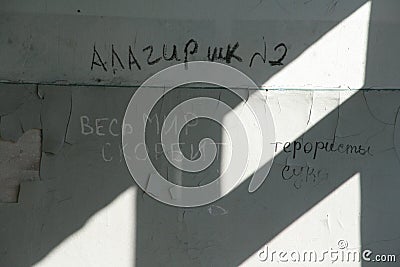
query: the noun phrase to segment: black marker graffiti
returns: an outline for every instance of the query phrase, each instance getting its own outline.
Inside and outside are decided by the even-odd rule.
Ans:
[[[188,61],[188,54],[192,55],[196,53],[197,53],[198,49],[198,44],[196,40],[192,39],[190,40],[186,43],[184,51],[185,55],[184,62],[187,63]],[[191,44],[193,44],[193,47],[191,51],[188,51],[188,49]]]
[[[231,46],[231,44],[228,44],[226,49],[225,56],[224,53],[224,47],[215,47],[212,49],[209,45],[208,50],[207,57],[209,61],[213,62],[217,60],[220,60],[227,63],[231,63],[232,59],[236,59],[238,62],[242,62],[243,60],[238,54],[234,54],[239,46],[239,42],[236,42],[235,45]]]
[[[297,189],[301,189],[305,185],[317,185],[322,181],[328,179],[328,172],[324,169],[319,169],[314,167],[308,166],[297,166],[285,165],[281,171],[281,176],[284,181],[289,181],[293,182],[293,186]]]
[[[277,45],[274,49],[276,51],[281,47],[285,48],[283,49],[283,53],[281,57],[278,60],[274,61],[270,61],[268,62],[272,65],[270,66],[279,66],[284,64],[282,62],[285,57],[286,57],[287,51],[288,50],[286,45],[283,43],[281,43]]]
[[[161,60],[161,57],[156,58],[152,60],[151,61],[152,54],[153,56],[153,51],[154,49],[152,45],[150,45],[146,47],[142,50],[144,51],[142,52],[149,51],[147,58],[147,64],[149,65],[153,65],[157,63]]]
[[[132,51],[132,47],[130,45],[129,47],[129,53],[128,57],[129,69],[132,70],[132,65],[137,65],[135,66],[139,69],[137,70],[141,70],[141,67],[138,62]]]
[[[311,155],[312,159],[316,159],[319,155],[320,152],[335,153],[357,155],[364,156],[368,155],[373,156],[370,145],[366,147],[358,144],[349,144],[337,143],[334,141],[326,141],[304,142],[301,140],[296,140],[293,142],[275,142],[270,144],[275,146],[275,151],[276,153],[280,145],[283,149],[283,152],[291,154],[293,159],[295,159],[299,153]]]
[[[239,47],[239,43],[237,41],[233,47],[232,48],[230,44],[228,45],[226,55],[225,57],[226,63],[231,63],[231,59],[233,58],[240,62],[242,62],[243,61],[241,57],[235,54],[236,49]]]
[[[262,56],[261,53],[257,52],[254,53],[250,60],[249,66],[251,69],[253,62],[253,61],[256,57],[256,56],[260,57],[263,63],[266,63],[267,46],[266,42],[264,38],[263,36],[263,38],[264,50]]]
[[[200,52],[200,46],[199,42],[192,38],[186,42],[184,46],[180,48],[177,44],[162,44],[158,50],[154,45],[150,44],[143,48],[140,53],[135,52],[133,47],[129,44],[127,51],[127,57],[121,56],[123,54],[122,50],[117,51],[114,44],[111,44],[111,67],[114,75],[118,69],[121,70],[129,69],[130,71],[135,70],[142,70],[143,62],[149,66],[155,65],[164,61],[167,62],[174,61],[178,62],[182,61],[186,63],[191,60],[191,57]],[[238,41],[234,43],[230,43],[225,46],[220,46],[216,47],[208,46],[207,54],[199,57],[212,62],[217,61],[223,63],[230,64],[235,61],[240,63],[245,61],[239,50],[240,44]],[[282,42],[274,47],[274,51],[282,51],[282,55],[276,60],[267,60],[267,43],[263,36],[263,52],[253,52],[249,58],[249,67],[252,68],[257,58],[261,59],[262,64],[269,63],[270,66],[281,66],[288,52],[287,46]],[[96,66],[101,68],[100,70],[107,72],[108,70],[105,58],[94,44],[91,59],[91,65],[90,69],[94,70]]]
[[[116,72],[115,65],[115,57],[118,60],[119,64],[122,69],[126,69],[125,68],[119,56],[115,50],[114,47],[114,45],[112,45],[112,66],[114,74]]]
[[[96,47],[94,44],[93,49],[93,53],[92,57],[91,70],[93,70],[93,66],[95,65],[100,66],[104,69],[103,70],[107,72],[107,69],[104,62],[102,60],[97,50],[96,51]],[[97,56],[97,61],[96,59]]]
[[[173,45],[173,50],[172,55],[168,57],[167,54],[167,46],[165,43],[163,46],[163,59],[167,61],[173,61],[171,60],[182,61],[178,58],[177,53],[177,46],[175,45]]]

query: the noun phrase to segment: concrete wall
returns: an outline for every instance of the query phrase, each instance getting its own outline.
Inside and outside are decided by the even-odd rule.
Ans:
[[[0,266],[280,266],[278,251],[298,252],[302,257],[305,251],[315,251],[323,265],[305,260],[295,263],[289,258],[287,266],[324,266],[333,260],[337,266],[374,266],[377,262],[343,262],[341,253],[372,251],[371,258],[380,253],[400,256],[398,202],[400,135],[398,117],[400,95],[398,19],[399,4],[396,0],[350,1],[197,1],[121,1],[15,1],[2,4],[0,46],[0,137],[0,195],[3,202],[0,206]],[[252,195],[247,191],[249,178],[227,196],[211,204],[195,208],[177,208],[160,203],[139,189],[128,171],[122,153],[121,132],[124,113],[130,98],[144,80],[168,66],[193,60],[211,60],[233,66],[249,76],[263,91],[257,105],[269,106],[274,118],[276,137],[274,162],[265,183]],[[150,148],[160,140],[157,129],[174,106],[190,98],[205,96],[222,101],[233,107],[239,107],[242,101],[222,88],[202,88],[186,85],[168,94],[156,105],[147,134]],[[160,172],[166,175],[171,182],[191,186],[207,184],[219,176],[221,162],[217,161],[201,173],[182,172],[170,166],[155,147],[149,153]],[[203,137],[222,140],[222,127],[206,120],[198,120],[195,127],[188,126],[181,139],[196,146]],[[325,252],[337,251],[338,257],[329,258]],[[253,94],[256,88],[235,88]],[[182,149],[190,154],[190,145]],[[148,90],[165,90],[162,86]],[[397,266],[386,262],[380,266]],[[227,156],[220,150],[221,158]]]

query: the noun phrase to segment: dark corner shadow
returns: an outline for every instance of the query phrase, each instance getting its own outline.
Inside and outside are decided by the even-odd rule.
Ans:
[[[377,90],[365,91],[364,96],[370,104],[370,110],[376,121],[380,121],[381,129],[379,137],[383,143],[385,138],[390,139],[388,150],[376,155],[364,166],[361,179],[361,210],[360,231],[362,248],[370,250],[375,254],[388,255],[396,255],[397,263],[385,263],[363,262],[363,266],[397,266],[400,258],[400,238],[398,209],[399,197],[399,175],[400,159],[392,142],[396,133],[394,129],[400,105],[399,88],[400,77],[398,73],[398,58],[396,49],[400,46],[397,23],[399,7],[398,1],[385,1],[372,1],[369,30],[367,61],[365,75],[365,88],[375,88],[382,84],[386,84],[388,91]],[[377,112],[379,106],[385,106],[387,113]]]
[[[140,191],[132,208],[136,210],[136,237],[135,266],[194,266],[204,264],[216,266],[235,266],[241,263],[308,210],[357,173],[361,173],[363,213],[362,218],[363,246],[372,244],[364,238],[373,231],[379,233],[378,223],[368,223],[369,218],[375,219],[377,214],[363,205],[372,197],[364,192],[368,187],[362,179],[367,176],[362,166],[368,166],[371,174],[377,157],[359,157],[349,160],[334,153],[323,153],[313,161],[318,167],[333,161],[340,163],[329,167],[329,178],[306,183],[301,189],[296,189],[291,182],[282,180],[281,173],[290,154],[280,153],[275,158],[271,172],[262,187],[252,195],[247,192],[248,181],[244,183],[234,191],[214,204],[230,212],[224,216],[211,216],[207,207],[184,209],[167,206],[156,201]],[[0,218],[11,218],[0,228],[0,266],[31,266],[43,259],[61,243],[83,227],[90,217],[108,205],[123,192],[134,185],[120,154],[120,137],[91,135],[80,136],[79,118],[83,115],[93,118],[114,117],[120,121],[133,91],[127,88],[74,87],[64,89],[72,96],[56,100],[47,112],[54,112],[54,118],[42,122],[42,128],[51,127],[55,118],[70,118],[67,135],[61,150],[56,153],[46,152],[42,154],[41,181],[22,185],[20,204],[1,206]],[[332,131],[337,125],[338,114],[343,110],[352,110],[351,119],[363,118],[365,104],[363,94],[358,92],[303,135],[304,140],[319,141],[332,141],[335,135]],[[367,1],[344,1],[337,4],[339,15],[319,28],[320,32],[312,37],[302,36],[300,42],[310,45]],[[261,85],[279,70],[272,73],[257,72],[251,77]],[[288,64],[305,50],[293,47],[284,64]],[[72,103],[73,108],[70,114],[58,114],[57,105],[68,105]],[[379,77],[380,72],[373,70],[366,72],[370,77]],[[180,91],[177,99],[184,99],[191,94]],[[383,206],[387,203],[374,198],[374,205]],[[238,100],[226,95],[232,105],[238,104]],[[343,139],[338,136],[335,141],[351,143],[351,139]],[[214,140],[220,140],[217,129],[213,129]],[[368,54],[368,63],[380,55]],[[218,98],[220,93],[209,91],[209,96]],[[106,149],[106,163],[102,157],[102,148]],[[44,95],[42,102],[49,101],[49,96]],[[176,183],[185,183],[182,176]],[[194,137],[201,138],[203,133],[199,133]],[[214,177],[207,175],[205,182]],[[218,214],[224,210],[211,210]],[[390,223],[397,224],[395,218]],[[170,177],[177,177],[173,172]],[[376,6],[374,2],[372,15]]]

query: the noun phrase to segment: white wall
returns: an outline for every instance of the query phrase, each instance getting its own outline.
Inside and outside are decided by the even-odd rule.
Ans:
[[[270,257],[260,261],[260,251],[268,247],[270,251],[316,251],[320,257],[327,250],[359,252],[369,248],[376,254],[399,254],[397,193],[398,173],[400,169],[398,117],[400,83],[398,53],[399,4],[396,0],[350,1],[213,1],[119,1],[14,1],[1,5],[0,70],[1,90],[8,90],[12,84],[20,84],[12,90],[21,93],[22,104],[10,96],[0,99],[0,134],[4,142],[17,138],[27,131],[26,121],[39,120],[30,127],[42,129],[42,152],[39,181],[22,184],[18,203],[0,205],[0,266],[9,266],[166,266],[282,266]],[[273,167],[262,187],[253,194],[247,193],[248,181],[217,202],[199,208],[176,208],[159,203],[138,189],[126,168],[121,152],[121,136],[112,131],[111,121],[120,128],[126,106],[136,87],[153,74],[171,65],[189,60],[207,60],[208,48],[234,46],[237,42],[236,58],[216,60],[237,68],[254,80],[259,87],[267,90],[263,105],[268,105],[274,117],[277,143]],[[183,88],[157,108],[158,114],[164,115],[171,107],[188,98],[206,95],[237,106],[237,100],[217,89]],[[318,151],[316,155],[299,150],[296,157],[293,153],[294,144],[316,146],[333,140],[344,146],[362,146],[364,153]],[[172,182],[193,184],[211,180],[219,169],[214,166],[202,175],[194,176],[165,168]],[[207,134],[219,139],[220,129],[207,123],[195,130],[192,140]],[[162,56],[163,44],[168,48],[168,57],[176,44],[178,60],[167,61]],[[345,263],[338,258],[336,266],[371,266],[367,261]],[[281,65],[270,64],[284,54],[284,48],[274,49],[281,42],[288,48]],[[97,118],[104,127],[97,133],[82,125],[94,127]],[[287,266],[312,266],[318,263],[292,262]],[[11,126],[18,128],[8,138],[5,133]],[[123,68],[114,53],[114,67],[112,63],[113,47],[121,61]],[[158,139],[154,134],[149,134],[152,143]],[[137,62],[128,66],[133,54]],[[150,49],[154,47],[152,57],[147,59]],[[264,45],[267,59],[263,63]],[[291,147],[283,150],[286,141]]]

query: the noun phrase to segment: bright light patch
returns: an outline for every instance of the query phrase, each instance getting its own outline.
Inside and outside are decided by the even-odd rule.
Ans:
[[[262,87],[268,89],[280,88],[285,89],[341,89],[359,89],[363,87],[365,78],[365,74],[368,42],[368,33],[370,20],[371,2],[369,1],[323,36],[283,69],[268,80]]]

